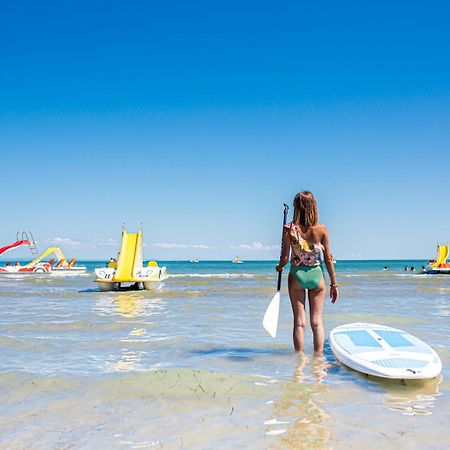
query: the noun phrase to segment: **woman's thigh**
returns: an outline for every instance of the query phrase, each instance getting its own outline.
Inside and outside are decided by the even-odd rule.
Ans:
[[[306,320],[305,309],[305,290],[301,286],[295,277],[290,272],[288,278],[288,283],[289,293],[291,304],[294,315],[294,319],[297,320],[303,324],[305,324]]]
[[[324,300],[325,298],[326,290],[325,280],[323,276],[318,287],[308,291],[308,296],[310,311],[310,321],[316,323],[322,320]]]

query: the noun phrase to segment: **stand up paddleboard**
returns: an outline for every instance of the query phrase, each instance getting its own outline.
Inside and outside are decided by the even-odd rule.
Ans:
[[[331,349],[336,358],[348,367],[366,374],[391,379],[426,379],[435,377],[441,373],[442,364],[438,355],[431,347],[419,339],[401,330],[381,325],[362,323],[352,323],[336,327],[330,332],[329,339]]]

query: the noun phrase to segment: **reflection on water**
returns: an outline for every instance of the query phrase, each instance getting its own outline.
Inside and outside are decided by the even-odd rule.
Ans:
[[[140,292],[114,293],[102,294],[95,303],[94,309],[97,313],[109,315],[117,315],[127,319],[135,319],[129,323],[133,325],[132,330],[124,329],[123,332],[127,331],[126,335],[115,339],[123,344],[120,348],[116,348],[116,353],[110,353],[108,357],[108,363],[109,371],[115,372],[132,371],[142,371],[148,369],[145,363],[154,346],[155,341],[165,340],[166,336],[161,334],[157,335],[149,333],[149,328],[153,328],[153,322],[147,322],[148,317],[156,314],[160,314],[164,308],[161,298],[151,297]],[[154,367],[159,366],[155,363]],[[136,326],[138,324],[143,326]]]
[[[118,295],[114,301],[116,313],[124,317],[131,318],[141,315],[145,305],[144,305],[142,301],[145,297],[137,295],[125,295],[121,294],[123,295]]]
[[[119,294],[115,293],[105,294],[100,295],[95,304],[95,309],[97,313],[116,314],[126,318],[133,318],[154,315],[163,308],[163,306],[161,298],[150,297],[136,292],[131,293],[123,293]]]
[[[330,433],[329,415],[321,408],[319,398],[325,396],[329,388],[326,384],[322,383],[327,374],[327,370],[331,366],[325,357],[309,357],[301,352],[298,357],[294,372],[290,381],[286,381],[282,387],[280,399],[273,403],[274,409],[273,416],[265,422],[267,429],[266,434],[270,436],[280,435],[280,441],[273,444],[269,448],[308,449],[323,448],[329,439]]]
[[[386,394],[383,401],[388,405],[391,410],[399,412],[406,415],[427,415],[432,414],[432,410],[435,405],[436,398],[440,395],[439,390],[439,385],[441,381],[441,376],[428,380],[407,380],[403,381],[397,380],[384,380],[380,381],[380,388],[385,390]]]
[[[441,375],[435,378],[426,380],[406,380],[382,378],[364,374],[347,367],[341,363],[336,361],[336,367],[338,367],[338,376],[347,382],[345,383],[356,384],[371,392],[380,394],[380,401],[386,404],[390,410],[399,412],[406,415],[427,415],[432,414],[432,409],[438,396],[440,396],[439,385],[443,379]]]
[[[111,370],[120,372],[123,371],[136,371],[140,369],[139,365],[142,359],[147,356],[147,352],[130,350],[127,349],[123,349],[119,360],[114,363]]]

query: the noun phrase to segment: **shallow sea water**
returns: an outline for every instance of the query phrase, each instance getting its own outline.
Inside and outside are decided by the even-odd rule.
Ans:
[[[92,273],[76,276],[0,277],[0,448],[26,449],[107,448],[255,448],[282,449],[353,448],[438,449],[450,447],[450,332],[450,276],[426,276],[402,270],[405,265],[420,267],[421,261],[337,262],[341,297],[337,305],[325,304],[325,323],[327,331],[343,323],[365,321],[398,327],[419,337],[436,349],[443,363],[443,376],[432,380],[403,382],[366,377],[337,363],[326,344],[324,358],[312,358],[311,332],[306,335],[306,355],[294,354],[291,341],[292,317],[284,279],[278,337],[274,341],[261,329],[262,314],[275,291],[276,279],[273,262],[249,262],[239,265],[223,262],[166,262],[170,277],[160,291],[100,293],[92,281]],[[89,271],[102,264],[90,262]]]

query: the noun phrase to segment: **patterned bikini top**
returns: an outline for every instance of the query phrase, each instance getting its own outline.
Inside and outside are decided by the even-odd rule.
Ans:
[[[293,223],[291,223],[284,226],[289,230],[291,249],[291,264],[298,266],[317,266],[321,264],[321,253],[324,249],[323,244],[309,244],[306,240],[301,237],[299,226]]]

